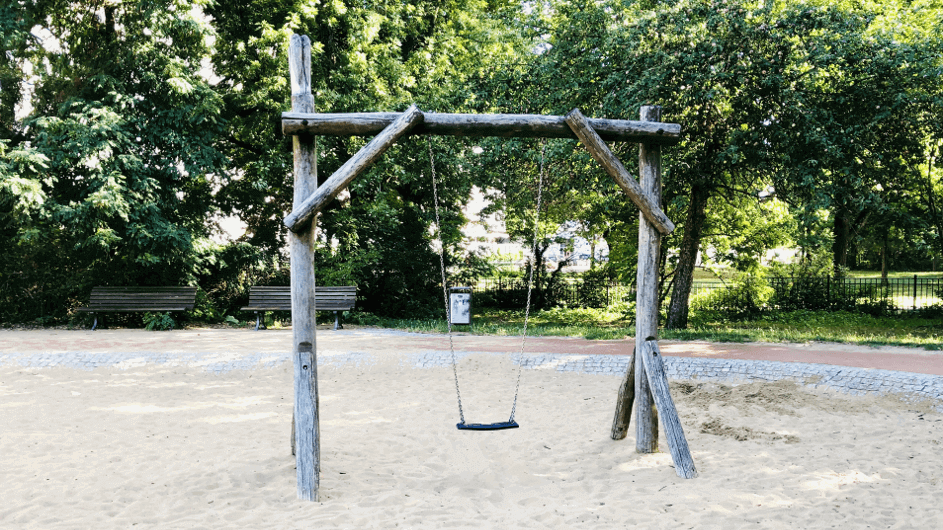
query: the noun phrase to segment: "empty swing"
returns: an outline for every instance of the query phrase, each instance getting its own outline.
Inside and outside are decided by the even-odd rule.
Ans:
[[[516,405],[519,393],[523,362],[523,357],[530,311],[534,269],[537,263],[531,265],[528,281],[524,324],[521,339],[521,345],[518,361],[518,369],[513,401],[509,419],[505,421],[490,423],[466,423],[462,405],[454,346],[452,335],[452,323],[444,262],[444,246],[441,235],[441,223],[439,213],[439,204],[435,166],[431,138],[427,139],[434,195],[437,236],[440,247],[440,266],[445,306],[451,357],[460,421],[456,426],[460,430],[478,430],[485,431],[518,428],[519,424],[515,421]],[[542,142],[540,156],[537,201],[536,205],[534,239],[532,249],[533,255],[536,255],[537,232],[542,196],[542,187],[544,176],[544,146]]]

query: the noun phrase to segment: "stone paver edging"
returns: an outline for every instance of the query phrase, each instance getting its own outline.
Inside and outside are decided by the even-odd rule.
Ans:
[[[663,356],[669,379],[729,382],[747,382],[789,380],[817,388],[826,388],[853,395],[871,395],[898,394],[919,400],[931,400],[940,402],[938,409],[943,411],[943,377],[939,376],[887,370],[867,369],[820,364],[728,359]],[[48,368],[59,367],[93,370],[97,368],[126,369],[150,365],[198,367],[216,374],[237,370],[273,368],[290,361],[289,354],[269,353],[242,354],[238,353],[146,352],[97,353],[79,352],[47,352],[43,353],[0,353],[0,367]],[[525,355],[523,368],[601,375],[620,376],[626,372],[629,357],[623,355],[545,354]],[[318,364],[323,366],[368,365],[377,361],[374,353],[329,351],[319,351]],[[421,351],[402,354],[403,363],[414,368],[448,367],[452,363],[449,351]],[[492,352],[456,351],[458,360],[471,354],[506,355]]]

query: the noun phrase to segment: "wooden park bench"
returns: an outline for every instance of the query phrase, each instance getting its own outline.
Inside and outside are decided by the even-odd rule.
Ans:
[[[91,330],[95,330],[99,322],[98,314],[110,312],[164,312],[192,310],[194,307],[197,287],[186,286],[182,287],[108,287],[101,286],[93,288],[88,306],[77,310],[81,312],[89,312],[96,316]]]
[[[250,290],[248,306],[240,309],[244,311],[255,311],[257,319],[256,331],[264,327],[262,320],[265,311],[291,311],[291,286],[252,286]],[[318,311],[334,310],[335,319],[334,330],[343,329],[339,319],[338,311],[346,311],[355,307],[357,286],[315,286],[315,306]]]

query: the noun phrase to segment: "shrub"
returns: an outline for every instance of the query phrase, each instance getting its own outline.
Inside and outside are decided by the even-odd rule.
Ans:
[[[168,312],[158,313],[149,312],[144,314],[143,319],[145,325],[145,329],[150,330],[169,330],[174,328],[176,324],[175,322]]]
[[[718,289],[693,298],[691,302],[691,309],[696,310],[717,312],[730,318],[740,319],[753,317],[761,313],[767,308],[774,291],[769,285],[763,275],[755,274],[753,275],[742,275],[735,280],[733,284],[723,289]]]

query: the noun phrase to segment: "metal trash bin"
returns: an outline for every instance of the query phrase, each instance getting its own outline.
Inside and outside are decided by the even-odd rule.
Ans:
[[[472,303],[472,288],[465,286],[449,287],[449,306],[450,324],[455,325],[471,325]]]

